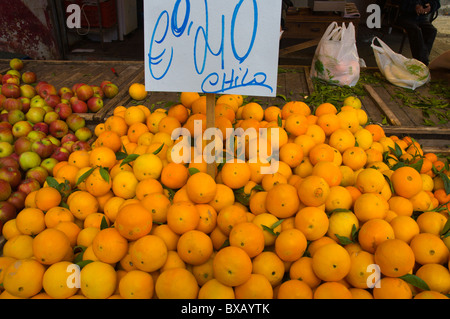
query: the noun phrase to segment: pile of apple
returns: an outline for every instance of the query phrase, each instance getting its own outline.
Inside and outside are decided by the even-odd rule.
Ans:
[[[16,213],[24,207],[25,198],[29,193],[42,187],[47,177],[52,174],[52,169],[58,162],[67,160],[71,152],[82,149],[89,150],[92,142],[93,133],[79,113],[96,112],[103,108],[103,98],[113,98],[118,92],[118,87],[109,81],[103,81],[100,86],[89,85],[84,83],[76,83],[71,88],[65,87],[58,89],[53,85],[44,81],[37,82],[37,77],[34,72],[28,71],[20,73],[24,66],[22,61],[18,59],[11,59],[10,64],[11,70],[0,76],[0,203],[0,231],[6,221],[15,217]]]

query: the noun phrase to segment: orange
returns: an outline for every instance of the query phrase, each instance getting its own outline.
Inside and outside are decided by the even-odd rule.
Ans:
[[[63,260],[63,259],[71,249],[71,244],[68,237],[62,231],[52,228],[47,228],[41,232],[34,238],[33,243],[33,249],[34,257],[41,263],[45,265],[50,265]]]
[[[125,299],[150,299],[153,297],[154,289],[154,282],[153,278],[149,273],[139,270],[131,270],[124,275],[120,280],[118,285],[120,296]]]
[[[298,136],[305,134],[307,130],[308,124],[306,116],[302,114],[292,114],[286,118],[285,126],[285,130],[290,134],[297,137]]]
[[[182,234],[179,239],[177,245],[177,252],[183,261],[191,265],[199,265],[205,263],[210,257],[213,252],[213,245],[210,237],[206,234],[200,231],[196,230],[191,230]]]
[[[390,210],[394,211],[397,215],[404,216],[411,216],[413,212],[413,206],[410,200],[401,196],[397,196],[393,195],[388,201],[389,207]]]
[[[340,120],[337,114],[330,113],[326,113],[318,117],[317,121],[317,125],[321,127],[324,132],[326,136],[330,136],[333,132],[340,128]]]
[[[238,224],[247,221],[246,211],[241,207],[233,204],[225,207],[218,212],[217,219],[217,225],[222,232],[226,235],[229,235],[233,227]]]
[[[100,231],[100,227],[86,227],[82,229],[81,229],[77,237],[77,245],[87,247],[91,245],[92,241],[96,234]]]
[[[156,155],[149,153],[139,156],[133,163],[133,172],[138,181],[141,181],[145,179],[150,177],[156,179],[160,177],[163,167],[161,159]]]
[[[367,154],[362,147],[358,147],[354,146],[346,149],[343,153],[342,158],[343,164],[349,167],[353,170],[356,171],[362,168],[366,165],[367,161]]]
[[[200,97],[193,101],[190,107],[192,111],[192,114],[205,114],[206,116],[206,96],[200,96]]]
[[[35,199],[35,203],[37,208],[45,212],[54,207],[57,207],[60,203],[62,198],[60,192],[54,188],[50,187],[42,187],[37,191]]]
[[[277,121],[278,117],[282,118],[281,117],[281,110],[279,107],[275,106],[268,106],[264,111],[264,120],[266,120],[268,122]]]
[[[140,204],[144,206],[152,215],[153,222],[160,223],[165,223],[167,220],[167,212],[171,204],[169,199],[164,194],[157,192],[159,193],[152,193],[146,196],[141,200]]]
[[[356,215],[360,222],[365,222],[369,220],[374,218],[383,219],[386,217],[388,209],[387,201],[381,196],[377,194],[373,193],[363,193],[355,200],[353,208]]]
[[[391,277],[400,277],[410,272],[413,268],[415,264],[415,259],[414,252],[407,243],[399,239],[390,239],[382,242],[378,245],[376,249],[374,254],[375,262],[380,268],[381,273],[386,276]]]
[[[440,213],[432,211],[422,212],[417,218],[416,221],[421,233],[430,233],[439,236],[441,233],[448,219],[447,217]]]
[[[147,125],[148,129],[148,131],[154,134],[156,134],[158,131],[159,123],[161,120],[163,118],[167,116],[167,114],[163,112],[154,112],[147,116],[145,124]]]
[[[230,245],[242,248],[248,255],[252,258],[258,255],[263,251],[264,247],[264,237],[262,229],[261,229],[252,222],[243,222],[235,225],[231,230],[229,235],[229,239]]]
[[[147,195],[154,193],[163,193],[163,187],[160,182],[159,180],[150,177],[138,182],[136,186],[136,198],[140,200],[144,199]]]
[[[311,173],[312,175],[321,177],[325,180],[329,187],[337,186],[341,184],[342,178],[342,173],[338,165],[333,162],[324,161],[320,161],[314,165]]]
[[[216,227],[217,219],[217,213],[216,211],[211,205],[207,204],[195,204],[196,208],[199,213],[200,218],[196,229],[201,231],[207,234],[211,233],[214,228]]]
[[[11,219],[7,221],[3,224],[3,225],[1,233],[3,236],[7,241],[17,235],[19,235],[21,234],[16,225],[16,221],[15,219]]]
[[[184,124],[188,118],[189,116],[189,111],[187,107],[182,104],[175,104],[170,107],[167,113],[167,115],[175,118],[181,123],[179,124]]]
[[[98,233],[93,239],[92,244],[92,248],[95,255],[100,261],[110,264],[116,263],[120,261],[126,254],[128,249],[128,243],[126,239],[122,236],[116,228],[105,228]]]
[[[414,296],[414,299],[448,299],[450,298],[445,295],[435,291],[422,291]]]
[[[299,230],[295,228],[282,231],[277,237],[275,241],[275,251],[278,256],[284,261],[294,261],[298,259],[302,256],[306,249],[307,245],[307,241],[305,235]]]
[[[394,190],[397,195],[402,196],[406,198],[411,198],[422,190],[423,182],[419,172],[413,168],[408,166],[402,166],[394,171],[391,176],[391,180]]]
[[[414,253],[416,262],[422,265],[432,263],[443,264],[448,262],[449,255],[449,251],[447,247],[441,238],[433,234],[427,233],[420,233],[413,237],[410,243],[410,246]]]
[[[370,124],[366,126],[365,125],[365,129],[369,130],[371,133],[373,137],[373,141],[377,142],[378,141],[383,137],[385,136],[385,133],[383,129],[380,125],[376,124]]]
[[[176,118],[169,115],[165,117],[160,120],[158,126],[158,130],[159,132],[163,132],[168,134],[171,135],[174,130],[181,127],[181,125],[180,121]]]
[[[270,283],[266,277],[260,274],[251,274],[249,279],[241,285],[234,287],[235,293],[237,299],[273,299],[273,291],[272,287]]]
[[[297,189],[299,198],[302,203],[308,206],[315,206],[317,207],[325,203],[326,199],[328,196],[330,191],[330,187],[322,177],[312,175],[305,178],[298,184]]]
[[[80,231],[83,226],[78,224],[74,222],[66,221],[64,221],[59,223],[53,228],[62,231],[69,239],[71,245],[73,248],[76,244],[77,238]]]
[[[203,204],[208,203],[213,200],[216,194],[217,189],[217,185],[215,181],[209,174],[203,172],[199,172],[187,178],[186,187],[186,191],[189,198],[195,203],[199,204]]]
[[[86,192],[87,191],[94,196],[98,198],[108,193],[111,189],[112,183],[110,175],[107,171],[100,172],[100,168],[95,168],[85,181]]]
[[[309,106],[305,103],[300,101],[292,101],[285,103],[281,109],[282,115],[282,119],[287,119],[290,115],[295,114],[301,114],[305,116],[307,116],[311,114],[311,110]]]
[[[312,258],[312,267],[316,276],[325,281],[338,281],[344,278],[349,273],[351,264],[351,259],[349,253],[341,246],[337,244],[325,244],[316,250]]]
[[[144,85],[140,83],[134,83],[129,87],[128,91],[131,98],[138,101],[143,100],[146,98],[148,93],[147,92]]]
[[[140,203],[130,204],[123,207],[119,210],[115,222],[115,227],[118,231],[120,235],[130,241],[136,240],[150,233],[152,226],[153,220],[152,213],[148,210]]]
[[[223,165],[221,173],[223,183],[233,189],[237,189],[245,186],[251,177],[251,171],[249,166],[247,162],[235,161],[231,162],[228,162]]]
[[[22,234],[18,234],[13,237],[5,242],[2,251],[2,256],[17,259],[24,259],[33,257],[33,237],[29,235]]]
[[[329,282],[324,282],[319,285],[315,290],[313,295],[313,299],[352,299],[352,294],[349,289],[343,283],[335,281]]]
[[[189,176],[188,169],[182,164],[173,163],[169,163],[162,169],[160,179],[161,177],[161,183],[167,187],[173,189],[178,189],[185,185],[187,180]]]
[[[410,286],[403,280],[399,278],[384,277],[379,280],[379,284],[374,287],[373,291],[373,295],[374,299],[412,299],[412,292]]]
[[[295,216],[294,223],[296,229],[298,229],[305,235],[306,239],[310,241],[318,239],[325,235],[328,231],[329,221],[328,217],[324,211],[316,207],[304,207],[299,210]]]
[[[176,251],[168,251],[168,254],[167,259],[163,266],[160,268],[159,272],[163,272],[169,269],[178,268],[186,268],[186,264],[181,258]]]
[[[191,108],[192,103],[200,97],[199,93],[195,92],[181,92],[180,97],[180,102],[187,108]]]
[[[321,279],[317,277],[313,270],[312,265],[312,257],[307,256],[303,256],[297,260],[293,262],[289,268],[289,278],[295,280],[295,279],[301,281],[305,283],[312,289],[316,288],[321,282]]]
[[[92,213],[94,214],[89,214],[86,218],[83,223],[83,227],[86,228],[94,227],[99,229],[102,227],[102,223],[103,219],[104,221],[108,227],[112,224],[111,223],[109,219],[105,214],[101,213]]]
[[[315,108],[314,113],[316,116],[320,116],[327,113],[337,114],[337,109],[333,104],[326,102],[319,105]]]
[[[313,292],[311,288],[305,282],[298,280],[292,280],[292,279],[284,282],[279,286],[277,294],[277,299],[313,299]]]
[[[359,243],[364,250],[374,254],[379,245],[383,242],[390,239],[394,239],[395,237],[394,231],[392,227],[388,222],[383,219],[374,218],[367,221],[360,227],[358,234],[358,239]]]
[[[281,147],[279,153],[280,160],[286,163],[292,168],[296,167],[297,166],[302,162],[303,156],[303,150],[301,146],[297,144],[292,142],[288,142]]]
[[[135,241],[130,251],[131,259],[138,269],[144,271],[148,272],[152,272],[157,270],[161,268],[165,263],[167,259],[168,255],[167,247],[164,241],[159,237],[155,235],[145,235]]]
[[[97,166],[109,169],[113,167],[116,163],[116,156],[113,150],[105,146],[100,146],[91,150],[90,157],[90,166]]]
[[[310,159],[312,165],[316,164],[320,161],[328,161],[332,162],[334,158],[334,152],[332,147],[325,143],[319,143],[317,144],[311,148],[309,154],[309,161]]]
[[[213,259],[215,255],[215,252],[213,252],[207,261],[201,264],[197,265],[189,265],[187,266],[189,270],[190,270],[196,279],[198,284],[202,286],[207,282],[212,279],[213,279]]]
[[[252,259],[252,272],[256,274],[260,274],[265,276],[269,281],[273,287],[277,286],[282,281],[285,270],[284,262],[278,257],[278,255],[271,251],[263,251]]]
[[[287,184],[288,182],[287,177],[280,173],[280,172],[276,172],[272,174],[267,174],[263,175],[263,177],[261,181],[261,186],[263,187],[264,191],[268,192],[270,190],[275,186],[281,184]]]
[[[375,264],[374,257],[371,253],[364,251],[360,251],[358,252],[354,252],[350,254],[351,262],[350,270],[345,279],[352,287],[364,289],[368,289],[368,281],[371,274],[368,270],[368,266]]]
[[[37,261],[33,259],[21,259],[23,260],[18,260],[10,264],[5,270],[3,281],[3,287],[5,291],[15,297],[24,298],[29,298],[39,293],[42,289],[43,276],[45,272],[45,267]]]
[[[214,277],[220,282],[225,285],[234,287],[243,284],[251,277],[252,269],[252,263],[251,259],[243,249],[233,246],[229,246],[221,249],[217,252],[213,260],[213,267]]]
[[[250,102],[244,105],[243,104],[242,115],[242,119],[246,120],[249,119],[254,119],[260,122],[263,120],[264,116],[264,110],[261,105],[255,102]]]
[[[325,209],[328,213],[337,209],[349,209],[352,207],[353,201],[352,195],[348,189],[342,186],[331,186],[330,189],[330,193],[327,198],[325,204]]]
[[[283,183],[285,184],[278,184],[268,191],[265,204],[267,211],[272,214],[279,218],[285,218],[293,216],[298,210],[300,202],[295,186],[289,184]]]
[[[81,169],[82,168],[89,166],[89,152],[86,150],[77,150],[69,154],[68,163]],[[112,133],[115,134],[117,133]]]
[[[190,230],[196,229],[200,219],[199,213],[193,203],[187,202],[177,202],[172,204],[167,211],[167,224],[171,229],[171,230],[180,235]]]
[[[383,174],[379,171],[373,168],[365,168],[359,172],[356,178],[356,182],[355,186],[363,193],[376,193],[380,192],[385,184],[385,178]]]
[[[79,289],[74,285],[70,286],[67,284],[70,280],[73,275],[73,270],[69,271],[73,265],[70,261],[61,261],[54,264],[47,268],[43,276],[43,288],[46,293],[52,298],[59,299],[66,299],[76,294]]]
[[[171,230],[167,224],[163,224],[157,225],[155,224],[150,234],[158,237],[162,239],[166,245],[167,249],[170,250],[176,250],[176,245],[178,240],[180,236]]]
[[[267,192],[265,191],[261,191],[256,193],[250,197],[249,206],[250,211],[255,215],[257,215],[268,212],[265,206],[266,196],[267,198]]]
[[[210,205],[218,212],[223,208],[227,206],[232,205],[235,201],[235,197],[234,193],[232,189],[226,185],[219,183],[215,185],[217,187],[215,196],[214,197],[208,204]]]
[[[95,142],[96,147],[100,146],[104,146],[109,148],[115,152],[115,153],[121,150],[122,146],[122,142],[120,136],[114,131],[105,131],[100,134]]]
[[[119,136],[123,136],[127,135],[128,126],[124,118],[117,115],[113,115],[113,116],[108,117],[105,122],[105,131],[112,131],[116,132]]]
[[[355,147],[355,141],[356,141],[355,137],[350,130],[343,128],[339,128],[330,135],[329,140],[329,145],[337,149],[340,153],[344,153],[344,151],[351,147]]]
[[[110,297],[114,292],[116,288],[117,282],[117,277],[115,269],[110,264],[99,261],[93,261],[82,268],[80,274],[80,288],[82,293],[86,298],[93,299],[105,299]]]
[[[98,200],[92,195],[86,191],[82,191],[75,193],[72,199],[69,204],[69,209],[72,213],[77,219],[84,220],[89,214],[93,213],[98,212],[99,208]]]
[[[170,269],[163,272],[157,277],[155,284],[155,292],[158,299],[196,299],[198,295],[199,287],[197,282],[193,274],[189,271],[183,268],[173,268],[175,269]]]
[[[45,224],[45,219],[44,212],[37,208],[25,208],[18,213],[16,217],[16,226],[19,231],[23,234],[28,235],[36,235],[45,229],[46,225]]]
[[[144,111],[140,108],[136,106],[129,106],[125,111],[124,115],[124,119],[126,123],[129,127],[137,123],[145,123],[146,119],[146,116]]]
[[[450,274],[448,269],[442,265],[438,264],[426,264],[417,269],[415,275],[417,276],[426,282],[431,291],[435,291],[445,295],[450,291]]]
[[[200,287],[198,294],[198,299],[235,299],[234,289],[221,283],[217,279],[213,278],[205,283],[205,284]]]
[[[394,235],[396,239],[402,240],[409,244],[414,236],[420,233],[420,229],[417,223],[412,217],[404,215],[399,215],[390,220],[390,224],[394,231]]]
[[[281,226],[277,217],[272,214],[268,213],[263,213],[258,215],[253,218],[252,222],[262,229],[265,239],[265,246],[270,246],[274,244],[277,237],[277,233],[281,232]]]
[[[139,122],[130,125],[127,131],[127,135],[130,142],[131,143],[137,143],[140,137],[144,134],[148,132],[149,132],[149,130],[146,124]]]
[[[62,183],[65,183],[65,181],[68,181],[70,186],[73,188],[76,185],[77,181],[77,174],[79,170],[80,169],[76,166],[70,164],[66,164],[58,170],[56,174],[54,174],[54,177]]]
[[[101,133],[105,131],[105,123],[100,123],[95,126],[94,131],[95,136],[97,136],[98,137]]]

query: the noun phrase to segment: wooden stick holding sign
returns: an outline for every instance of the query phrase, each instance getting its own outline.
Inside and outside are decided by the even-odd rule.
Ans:
[[[207,93],[206,96],[206,127],[207,129],[216,127],[215,126],[215,94],[213,93]],[[216,164],[217,163],[213,162],[207,164],[207,172],[211,177],[216,178]],[[208,143],[214,143],[214,136],[211,141]]]

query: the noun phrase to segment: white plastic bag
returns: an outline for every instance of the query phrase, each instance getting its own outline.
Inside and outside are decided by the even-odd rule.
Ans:
[[[330,84],[341,86],[355,86],[359,79],[360,75],[360,69],[359,58],[356,45],[355,30],[354,25],[350,22],[347,28],[344,23],[339,27],[337,22],[332,22],[328,27],[321,39],[318,45],[313,59],[310,73],[310,77],[320,79]]]
[[[374,37],[371,46],[372,46],[377,64],[380,71],[389,82],[397,86],[414,90],[428,82],[430,79],[430,72],[428,67],[422,62],[412,58],[407,58],[400,54],[395,52],[378,37]],[[375,45],[374,40],[377,40],[380,46]]]

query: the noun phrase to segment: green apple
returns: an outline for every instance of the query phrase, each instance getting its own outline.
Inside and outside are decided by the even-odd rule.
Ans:
[[[0,158],[6,157],[12,154],[14,151],[13,145],[10,144],[10,143],[3,141],[4,142],[0,142]]]
[[[19,163],[22,170],[26,171],[30,169],[41,165],[41,160],[40,156],[36,153],[31,151],[27,151],[27,152],[22,153],[19,158]]]

